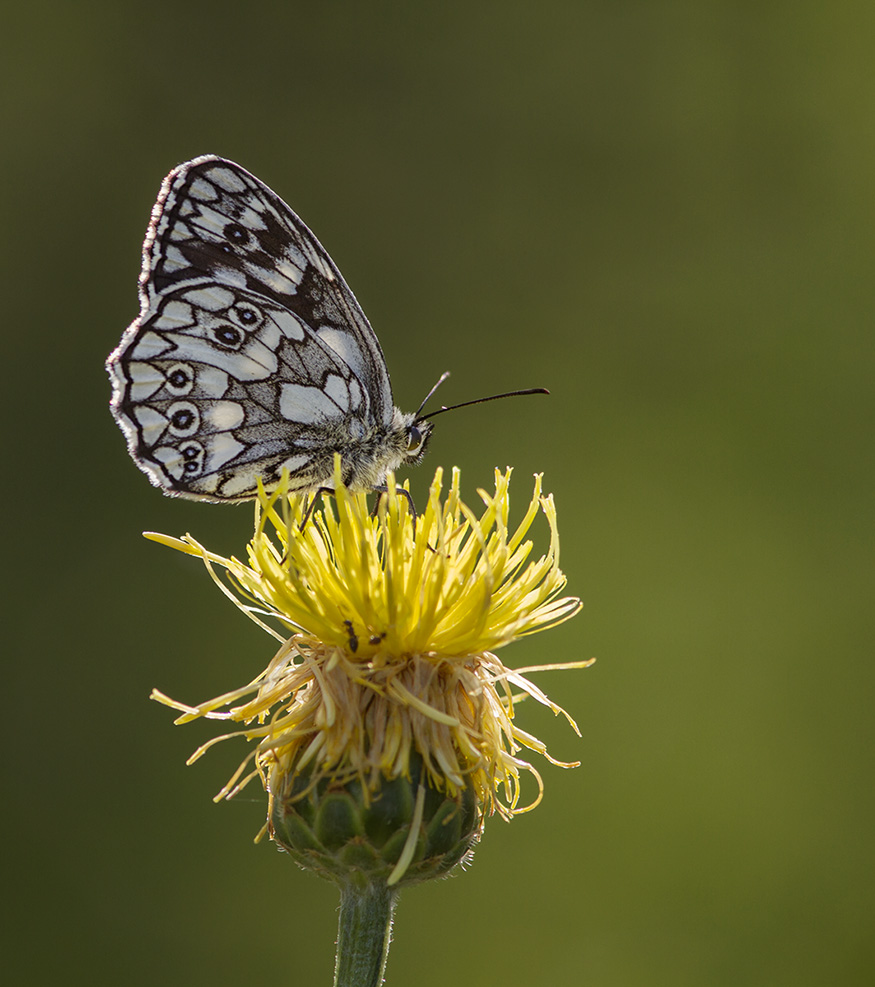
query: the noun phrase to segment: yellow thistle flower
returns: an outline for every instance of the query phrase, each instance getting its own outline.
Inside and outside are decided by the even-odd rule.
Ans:
[[[339,864],[318,852],[335,837],[300,836],[300,827],[318,825],[313,814],[345,813],[346,807],[324,801],[346,787],[363,816],[350,823],[352,835],[364,836],[373,826],[367,810],[374,804],[379,828],[390,823],[378,813],[405,811],[403,833],[374,865],[357,863],[369,874],[381,874],[389,886],[423,879],[457,864],[480,834],[483,816],[497,810],[506,820],[537,805],[543,788],[539,772],[518,755],[525,747],[564,767],[577,766],[550,759],[542,742],[519,728],[515,717],[518,700],[527,696],[574,721],[525,675],[552,668],[584,667],[592,661],[511,670],[492,653],[509,642],[567,620],[581,608],[579,599],[559,596],[566,582],[558,566],[558,536],[552,496],[542,496],[540,475],[523,521],[512,532],[508,527],[510,470],[495,473],[495,493],[479,492],[486,508],[478,517],[459,497],[459,472],[454,469],[449,492],[442,497],[443,474],[437,470],[424,512],[415,518],[391,475],[376,514],[369,513],[365,494],[348,492],[340,481],[338,460],[333,511],[328,500],[305,521],[306,498],[281,488],[257,497],[255,534],[248,547],[248,564],[211,553],[189,535],[181,539],[148,533],[153,540],[202,558],[217,584],[247,615],[283,643],[268,667],[250,684],[192,708],[154,692],[152,697],[182,712],[177,724],[203,716],[245,723],[244,729],[211,740],[192,755],[193,762],[217,741],[242,735],[258,744],[216,798],[230,798],[258,774],[271,797],[267,830],[300,861],[343,883],[347,857]],[[442,834],[454,813],[462,822],[453,851],[431,861],[418,831],[434,817]],[[549,550],[533,561],[528,532],[538,514],[544,514],[550,530]],[[531,772],[539,792],[531,805],[520,805],[520,772]],[[414,801],[399,811],[391,785],[399,779],[413,784]],[[236,594],[219,581],[217,565],[229,572]],[[265,615],[292,632],[289,637],[267,626]],[[285,809],[296,807],[303,816],[290,821]]]

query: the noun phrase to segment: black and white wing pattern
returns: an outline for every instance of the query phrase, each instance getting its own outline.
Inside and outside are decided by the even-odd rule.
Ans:
[[[269,490],[287,469],[293,490],[332,488],[334,453],[341,454],[345,484],[367,490],[384,482],[386,471],[422,458],[431,424],[394,408],[389,377],[380,344],[349,287],[317,239],[281,198],[247,171],[229,160],[207,155],[182,164],[166,176],[153,211],[144,246],[139,287],[141,310],[106,363],[114,391],[110,409],[126,436],[131,456],[154,484],[170,495],[220,502],[246,500],[256,495],[258,476]]]

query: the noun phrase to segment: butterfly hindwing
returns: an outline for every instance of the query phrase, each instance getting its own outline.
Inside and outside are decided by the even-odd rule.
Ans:
[[[160,485],[184,493],[234,500],[254,490],[256,473],[268,484],[276,480],[283,465],[304,486],[319,482],[318,472],[325,467],[313,458],[324,443],[326,431],[353,438],[363,434],[372,415],[368,396],[353,368],[291,312],[252,293],[215,283],[174,289],[156,300],[154,313],[139,326],[122,363],[127,385],[117,411],[128,419],[135,442],[135,456]]]

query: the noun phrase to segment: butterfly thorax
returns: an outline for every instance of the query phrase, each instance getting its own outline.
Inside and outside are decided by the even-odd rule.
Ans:
[[[319,456],[318,467],[323,479],[315,483],[309,483],[308,487],[333,488],[333,472],[334,454],[338,453],[341,458],[341,473],[344,485],[353,490],[369,490],[385,485],[387,472],[396,470],[401,466],[411,466],[420,462],[425,453],[432,427],[427,421],[415,422],[414,414],[406,414],[395,408],[390,426],[373,428],[368,434],[353,442],[337,442],[330,450]]]

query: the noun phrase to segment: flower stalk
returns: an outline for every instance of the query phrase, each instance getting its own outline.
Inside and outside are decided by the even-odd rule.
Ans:
[[[347,885],[342,887],[338,932],[334,987],[379,987],[383,982],[388,956],[393,918],[399,891],[381,884],[369,884],[361,889]]]

